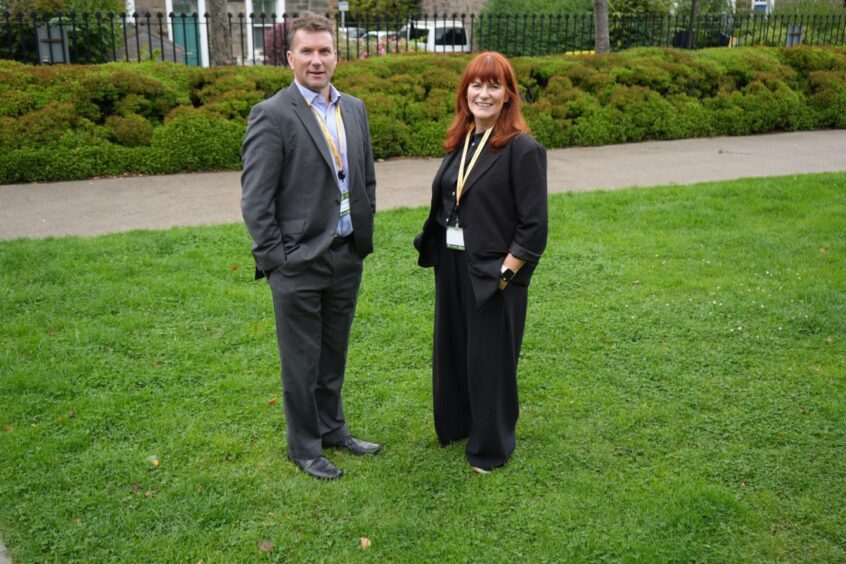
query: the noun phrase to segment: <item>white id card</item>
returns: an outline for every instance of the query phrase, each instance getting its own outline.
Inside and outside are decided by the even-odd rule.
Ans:
[[[446,234],[446,243],[448,248],[455,250],[465,250],[464,244],[463,229],[457,226],[450,227],[447,227]]]
[[[348,192],[343,195],[341,202],[340,211],[340,217],[344,217],[350,214],[350,203],[349,194]]]

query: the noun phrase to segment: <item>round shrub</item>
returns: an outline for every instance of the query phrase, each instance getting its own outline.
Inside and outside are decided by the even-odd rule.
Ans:
[[[155,128],[151,145],[154,155],[165,163],[169,163],[173,171],[184,170],[214,170],[239,168],[241,164],[240,147],[246,128],[244,123],[231,121],[201,113],[192,109],[183,111],[171,116],[163,126]]]
[[[153,126],[146,120],[139,116],[135,115],[130,117],[114,116],[109,116],[106,121],[106,127],[110,132],[109,138],[116,143],[128,147],[132,147],[149,145],[153,136]]]
[[[369,113],[369,121],[373,153],[375,158],[386,158],[394,156],[400,156],[405,154],[405,142],[409,132],[409,127],[402,122],[392,117],[376,113]]]
[[[810,104],[819,117],[818,124],[823,127],[846,128],[846,72],[833,71],[824,72],[820,71],[811,73],[808,80],[810,92]]]
[[[149,174],[199,170],[236,169],[241,166],[239,154],[249,110],[255,103],[290,85],[291,70],[266,67],[227,67],[208,69],[154,62],[75,66],[30,66],[0,60],[0,182],[55,180],[127,173]],[[826,47],[760,48],[685,50],[653,48],[634,49],[605,56],[554,56],[513,59],[527,121],[536,136],[547,148],[635,141],[829,127],[846,127],[846,49]],[[443,134],[453,115],[456,85],[471,55],[406,54],[339,64],[333,82],[339,89],[365,100],[369,115],[375,157],[442,155]]]
[[[420,156],[439,157],[444,154],[443,144],[450,121],[445,119],[438,121],[428,121],[418,122],[416,126],[408,132],[404,143],[407,154],[412,154]]]

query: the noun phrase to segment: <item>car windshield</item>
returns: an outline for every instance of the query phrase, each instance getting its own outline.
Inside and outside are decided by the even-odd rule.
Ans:
[[[464,28],[444,28],[435,30],[435,40],[433,44],[447,46],[462,45],[466,45],[466,34]]]

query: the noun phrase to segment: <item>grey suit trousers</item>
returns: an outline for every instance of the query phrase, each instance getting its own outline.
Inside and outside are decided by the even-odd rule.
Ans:
[[[321,455],[323,445],[336,442],[350,434],[345,421],[341,395],[350,331],[354,315],[362,272],[362,260],[351,242],[334,249],[328,249],[302,271],[292,275],[286,273],[284,265],[270,272],[267,279],[272,292],[276,322],[278,346],[282,365],[282,381],[289,456],[293,458],[313,458]]]

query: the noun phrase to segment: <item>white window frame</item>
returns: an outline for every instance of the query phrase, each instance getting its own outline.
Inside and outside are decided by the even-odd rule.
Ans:
[[[198,25],[199,29],[200,57],[200,65],[203,67],[209,67],[208,36],[208,30],[204,16],[207,10],[205,0],[197,0],[197,12],[199,20]],[[173,23],[169,15],[173,10],[173,0],[166,0],[166,10],[165,17],[167,18],[168,32],[168,37],[172,42],[174,39]]]
[[[253,22],[248,16],[254,12],[253,5],[253,0],[245,0],[245,24],[247,27],[247,52],[246,50],[247,60],[243,61],[243,64],[252,65],[254,58],[257,64],[263,63],[264,57],[257,54],[254,49],[254,29]],[[277,15],[276,23],[283,23],[282,15],[285,13],[285,0],[275,0],[276,8],[271,12]],[[271,20],[266,20],[270,22],[264,25],[268,29],[272,29],[273,23]],[[265,14],[269,18],[272,14]],[[256,14],[257,18],[261,14]]]

